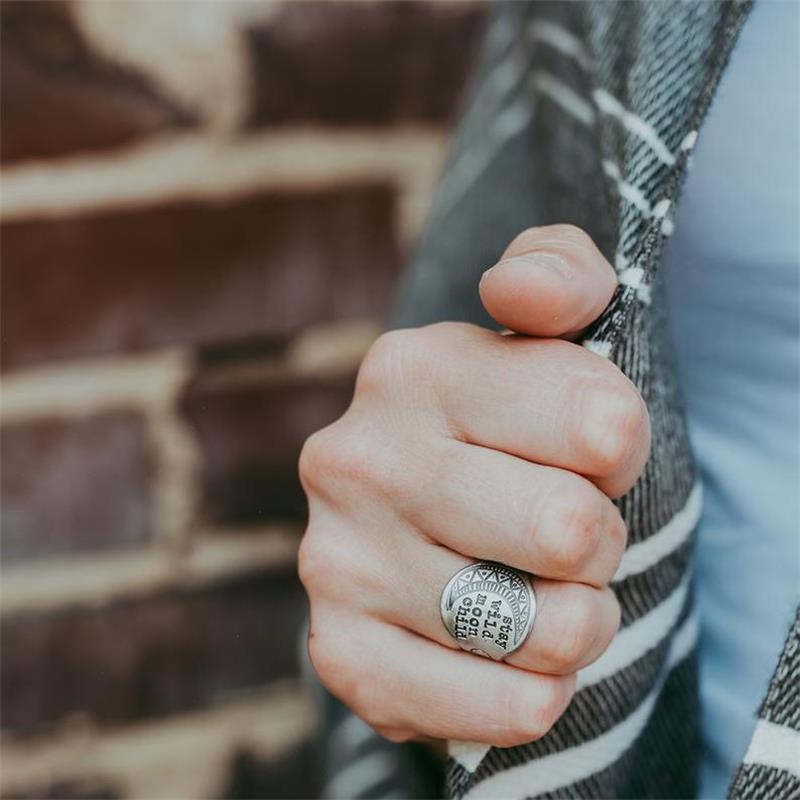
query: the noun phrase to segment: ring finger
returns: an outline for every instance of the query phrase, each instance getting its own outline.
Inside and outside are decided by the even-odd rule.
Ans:
[[[620,614],[618,602],[610,588],[597,588],[584,584],[550,580],[534,577],[533,584],[536,600],[536,610],[532,629],[526,641],[506,659],[507,663],[530,671],[558,675],[569,674],[593,662],[603,653],[618,629]],[[455,573],[473,561],[442,547],[419,542],[408,555],[409,569],[399,569],[396,562],[392,571],[398,586],[383,594],[386,605],[375,612],[380,619],[408,629],[450,648],[459,648],[444,626],[440,614],[440,601],[442,590]]]

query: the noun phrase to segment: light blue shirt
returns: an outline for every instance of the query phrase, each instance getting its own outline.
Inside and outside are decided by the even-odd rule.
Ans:
[[[742,31],[698,139],[672,239],[667,243],[664,273],[671,321],[687,408],[691,439],[704,489],[704,508],[699,528],[697,585],[701,630],[701,704],[703,737],[702,798],[724,798],[734,771],[744,755],[755,724],[755,718],[800,595],[800,448],[799,399],[800,335],[798,301],[800,266],[800,166],[799,3],[757,1]]]

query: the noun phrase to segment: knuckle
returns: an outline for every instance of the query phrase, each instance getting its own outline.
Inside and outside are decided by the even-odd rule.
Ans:
[[[396,467],[393,448],[381,446],[382,435],[377,427],[371,427],[368,420],[359,424],[347,414],[342,419],[311,436],[301,452],[299,469],[302,483],[310,495],[318,494],[333,500],[347,487],[380,495],[394,495],[403,485],[403,473]]]
[[[358,526],[350,526],[337,523],[322,525],[318,523],[312,523],[301,541],[298,556],[298,574],[312,604],[318,600],[337,603],[341,608],[355,612],[356,616],[362,615],[366,600],[375,601],[386,597],[386,586],[387,572],[385,555],[382,551],[386,540],[379,541],[368,535]]]
[[[532,741],[540,735],[537,723],[539,716],[539,710],[536,703],[531,700],[526,693],[517,692],[518,688],[509,683],[502,686],[499,690],[501,695],[494,708],[503,709],[503,716],[499,719],[492,737],[494,745],[501,747],[511,747],[528,741]]]
[[[587,595],[594,590],[587,589],[574,597],[571,608],[565,611],[557,643],[554,644],[550,658],[557,673],[569,673],[574,671],[584,660],[592,648],[601,630],[601,617],[599,605],[594,598]]]
[[[395,372],[403,358],[404,346],[404,331],[390,331],[379,336],[373,343],[362,360],[358,373],[356,385],[356,392],[362,392],[383,388],[387,382],[393,379]]]
[[[563,713],[566,707],[568,698],[572,693],[567,687],[572,685],[571,679],[566,686],[564,680],[552,680],[546,700],[539,708],[539,722],[538,727],[542,732],[540,736],[545,735],[553,726],[558,720]]]
[[[608,587],[604,593],[601,603],[602,608],[598,612],[598,621],[592,644],[592,659],[600,656],[609,646],[619,629],[621,618],[621,607],[613,591]]]
[[[298,472],[301,483],[308,494],[314,484],[319,473],[319,459],[321,451],[318,445],[317,433],[314,433],[305,440],[301,450],[298,462]]]
[[[602,537],[603,499],[595,488],[587,482],[574,480],[566,490],[554,494],[546,505],[545,520],[542,524],[542,538],[554,577],[570,578],[581,574],[598,549]]]
[[[489,342],[494,342],[497,337],[493,332],[472,324],[448,321],[436,323],[420,327],[391,331],[383,334],[374,342],[361,363],[356,381],[356,397],[372,395],[384,398],[388,396],[394,397],[400,392],[413,391],[418,398],[421,389],[434,388],[440,384],[443,369],[454,360],[459,361],[464,354],[471,354],[477,344],[485,345]]]
[[[610,503],[609,514],[611,518],[611,522],[608,526],[609,535],[614,544],[618,554],[618,565],[621,560],[627,545],[628,537],[628,529],[617,507]]]
[[[602,648],[604,652],[619,631],[621,624],[622,614],[620,602],[613,591],[609,590],[609,594],[611,595],[612,619],[612,623],[609,629],[608,635]]]
[[[334,578],[340,572],[339,556],[340,548],[334,547],[329,544],[329,537],[321,530],[314,526],[309,526],[300,543],[297,560],[299,578],[310,598],[320,595],[325,595],[340,582]]]
[[[619,373],[616,380],[595,380],[583,394],[583,409],[579,446],[589,474],[608,475],[615,473],[627,465],[639,448],[643,437],[648,429],[649,421],[645,405],[636,388]]]
[[[557,679],[549,679],[534,698],[513,691],[507,702],[508,718],[504,730],[498,734],[500,747],[509,747],[540,739],[549,731],[564,710],[563,692]]]
[[[306,441],[301,451],[299,462],[299,476],[308,495],[330,496],[336,493],[334,489],[348,480],[362,481],[369,471],[370,438],[355,425],[347,423],[349,418],[347,413],[344,417],[312,434]]]
[[[301,450],[298,463],[298,471],[301,483],[307,494],[314,494],[320,489],[325,477],[329,474],[332,435],[330,429],[331,425],[314,433],[306,439]]]
[[[375,340],[362,361],[358,374],[356,384],[356,393],[373,392],[387,392],[392,391],[414,379],[428,359],[433,337],[428,328],[414,328],[390,331],[383,334]]]
[[[311,543],[312,538],[307,530],[300,543],[297,558],[297,566],[299,579],[305,588],[307,592],[314,586],[319,570],[317,555],[314,552]]]

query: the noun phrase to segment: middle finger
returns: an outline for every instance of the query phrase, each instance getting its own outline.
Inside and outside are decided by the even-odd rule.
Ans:
[[[496,561],[548,578],[582,582],[601,588],[610,582],[620,563],[626,542],[626,529],[618,510],[605,494],[585,478],[565,470],[531,463],[498,451],[444,438],[431,459],[421,459],[415,474],[420,477],[416,489],[403,495],[401,515],[430,539],[455,551],[475,558]]]

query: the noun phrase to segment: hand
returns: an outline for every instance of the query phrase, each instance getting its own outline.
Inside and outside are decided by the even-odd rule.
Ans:
[[[309,499],[310,521],[301,546],[299,569],[312,606],[309,648],[312,663],[325,686],[381,733],[397,742],[418,735],[510,746],[536,739],[548,731],[572,698],[575,672],[599,657],[619,628],[619,606],[608,584],[620,563],[627,532],[612,499],[625,493],[636,482],[650,451],[649,421],[644,403],[632,383],[610,362],[569,341],[602,312],[616,287],[615,273],[588,237],[572,226],[555,226],[525,231],[512,242],[500,262],[483,276],[479,287],[483,305],[498,323],[524,336],[503,335],[467,324],[446,323],[385,334],[372,347],[360,368],[353,402],[343,418],[309,438],[300,460],[300,475]],[[530,638],[502,664],[459,650],[439,618],[439,595],[452,574],[475,559],[495,560],[533,573],[538,610]]]

